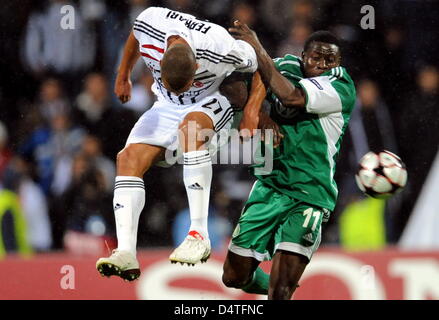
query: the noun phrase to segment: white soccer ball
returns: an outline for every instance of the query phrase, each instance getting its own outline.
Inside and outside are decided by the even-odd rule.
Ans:
[[[369,152],[362,157],[359,163],[359,167],[355,177],[357,185],[366,195],[376,198],[385,199],[402,190],[405,186],[407,182],[407,171],[405,165],[400,158],[395,154],[386,150],[384,150],[378,153]]]

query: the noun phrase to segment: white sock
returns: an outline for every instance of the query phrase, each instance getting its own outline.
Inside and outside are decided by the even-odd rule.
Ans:
[[[208,215],[210,192],[212,176],[212,162],[208,151],[206,150],[188,152],[183,154],[184,159],[183,174],[183,178],[188,198],[191,222],[190,231],[194,230],[201,234],[204,238],[208,238]]]
[[[126,250],[136,255],[137,235],[139,218],[145,203],[145,191],[143,179],[137,177],[127,176],[117,176],[115,180],[115,187],[114,192],[113,205],[116,223],[116,228],[118,243],[118,250]]]

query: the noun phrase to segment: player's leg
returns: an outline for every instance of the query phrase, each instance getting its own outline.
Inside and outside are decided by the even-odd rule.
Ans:
[[[269,299],[278,300],[289,300],[298,286],[298,283],[306,267],[314,254],[320,245],[322,222],[327,219],[329,215],[329,211],[297,200],[292,198],[289,198],[293,208],[283,217],[275,239],[276,244],[275,246],[276,250],[274,256],[270,276],[270,280]]]
[[[191,264],[195,264],[199,262],[204,262],[210,257],[210,244],[208,230],[208,215],[210,192],[212,177],[212,160],[206,145],[206,139],[210,139],[214,132],[212,119],[206,114],[202,112],[190,112],[185,117],[179,127],[179,140],[183,153],[184,164],[183,165],[183,178],[188,199],[191,223],[188,235],[181,245],[174,250],[170,257],[171,262],[178,262]]]
[[[145,203],[145,190],[143,178],[144,173],[164,154],[164,148],[140,143],[128,144],[117,156],[117,173],[114,192],[113,203],[116,227],[118,246],[109,258],[102,258],[98,260],[96,266],[101,275],[106,276],[116,275],[128,281],[136,280],[140,275],[139,265],[136,257],[137,235],[139,218]]]
[[[140,215],[145,204],[145,190],[143,176],[146,171],[161,158],[165,151],[164,147],[170,144],[178,126],[178,117],[172,113],[173,109],[162,102],[157,101],[154,106],[140,117],[131,131],[125,147],[117,156],[117,173],[113,201],[118,247],[109,258],[100,258],[96,265],[99,272],[104,276],[116,275],[130,281],[136,279],[140,274],[139,266],[136,256],[137,232]]]
[[[280,250],[277,250],[273,259],[270,275],[270,284],[268,294],[268,299],[273,300],[290,300],[307,265],[309,261],[307,257],[297,253]]]
[[[232,288],[242,289],[244,291],[248,293],[259,294],[268,294],[269,277],[271,277],[258,267],[261,262],[252,257],[247,257],[239,255],[229,250],[226,257],[223,267],[223,271],[222,280],[225,286]]]
[[[285,202],[279,201],[279,195],[272,189],[257,181],[251,190],[250,195],[243,209],[241,216],[233,233],[228,252],[223,268],[223,283],[229,287],[240,288],[247,293],[262,294],[268,294],[269,282],[269,275],[264,272],[258,265],[263,261],[268,259],[270,254],[274,252],[274,239],[278,224],[279,218],[285,208],[288,208],[289,203]]]
[[[115,184],[113,203],[116,223],[118,246],[118,250],[128,251],[136,256],[137,232],[139,218],[145,204],[145,190],[143,178],[144,173],[157,161],[161,158],[164,152],[164,148],[147,144],[137,143],[127,145],[117,156],[117,174]]]

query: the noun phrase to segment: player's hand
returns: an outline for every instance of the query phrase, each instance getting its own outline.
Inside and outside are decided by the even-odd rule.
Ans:
[[[252,45],[254,49],[258,49],[261,45],[259,40],[255,32],[249,28],[247,24],[244,24],[237,20],[235,21],[234,22],[234,27],[229,28],[229,31],[235,39],[237,39],[245,41]]]
[[[114,91],[117,97],[121,102],[121,103],[125,103],[129,101],[131,98],[131,96],[132,84],[130,79],[122,79],[118,77],[115,83],[115,87]]]
[[[271,130],[273,135],[273,144],[274,148],[277,148],[280,144],[283,137],[284,139],[284,135],[281,133],[279,125],[275,122],[264,112],[260,112],[259,117],[259,127],[262,131],[261,138],[262,141],[264,141],[265,134],[265,130]]]
[[[243,116],[241,120],[239,128],[240,130],[239,134],[240,134],[241,141],[246,141],[250,139],[256,132],[256,129],[258,129],[259,120],[259,116],[258,115],[252,116],[248,115],[244,112]]]

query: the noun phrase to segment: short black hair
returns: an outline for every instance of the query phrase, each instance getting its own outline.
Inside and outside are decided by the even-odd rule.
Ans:
[[[169,85],[172,89],[178,91],[182,89],[190,80],[194,78],[195,73],[196,69],[196,60],[195,56],[189,46],[184,45],[180,44],[175,44],[166,50],[161,62],[161,74],[162,78],[165,78]]]
[[[304,51],[306,52],[309,48],[312,42],[322,42],[336,45],[341,51],[340,41],[337,36],[330,32],[325,30],[320,30],[311,34],[306,41],[304,45]]]

